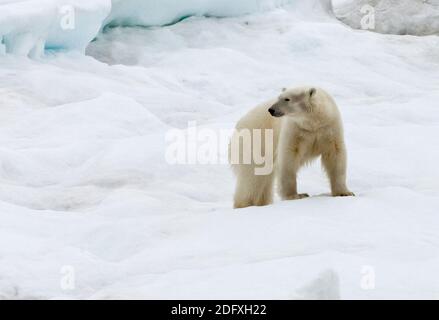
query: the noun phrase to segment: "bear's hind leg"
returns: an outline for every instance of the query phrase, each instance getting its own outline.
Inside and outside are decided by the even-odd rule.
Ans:
[[[272,203],[273,199],[273,174],[267,175],[254,175],[252,167],[250,173],[248,168],[245,169],[241,168],[241,172],[237,172],[237,182],[235,194],[234,199],[234,208],[244,208],[250,206],[264,206]]]

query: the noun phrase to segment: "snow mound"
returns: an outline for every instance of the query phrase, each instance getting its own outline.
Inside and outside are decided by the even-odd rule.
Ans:
[[[328,269],[320,273],[317,278],[301,288],[297,292],[297,296],[292,297],[296,299],[317,300],[340,300],[340,283],[338,274],[332,269]]]
[[[426,35],[439,34],[439,0],[339,0],[334,0],[334,12],[338,19],[356,29],[366,29],[387,34],[397,34],[402,35],[406,34],[413,35]],[[362,21],[365,22],[367,14],[374,14],[375,27],[362,27]]]

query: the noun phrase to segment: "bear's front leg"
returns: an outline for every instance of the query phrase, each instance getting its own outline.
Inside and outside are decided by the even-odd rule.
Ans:
[[[279,186],[279,193],[283,201],[284,200],[294,200],[306,198],[310,196],[306,193],[298,194],[297,189],[297,173],[299,166],[299,160],[288,152],[281,152],[284,153],[280,156],[278,176]]]
[[[333,196],[354,196],[354,193],[349,190],[346,185],[346,176],[347,158],[344,143],[334,143],[334,146],[329,151],[322,154],[322,164],[326,171],[331,185],[331,192]]]
[[[309,197],[309,195],[305,193],[299,194],[297,192],[297,177],[295,172],[291,172],[290,170],[285,170],[280,172],[279,181],[279,193],[283,201],[284,200],[295,200],[302,199],[308,197]]]

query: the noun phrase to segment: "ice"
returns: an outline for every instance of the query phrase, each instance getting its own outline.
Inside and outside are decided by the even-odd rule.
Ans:
[[[380,33],[395,34],[424,35],[439,34],[439,0],[371,0],[333,0],[335,15],[342,21],[352,27],[358,29],[369,29]],[[366,21],[366,26],[362,27],[361,22],[364,17],[370,13],[374,13],[374,26],[368,27]],[[373,12],[369,11],[372,7]]]
[[[313,9],[323,7],[327,17],[332,15],[332,2],[328,0],[313,1],[283,0],[243,0],[238,2],[231,0],[191,0],[187,1],[165,0],[158,2],[154,0],[78,0],[71,4],[67,4],[62,0],[27,0],[21,1],[1,0],[0,5],[0,56],[6,53],[35,58],[42,56],[45,51],[73,50],[83,52],[88,44],[106,27],[123,26],[161,26],[171,24],[191,16],[229,17],[252,13],[265,12],[288,4],[292,5],[299,16],[314,14]],[[361,29],[361,21],[365,14],[361,9],[366,5],[373,5],[375,12],[375,20],[374,31],[386,33],[424,35],[439,33],[439,2],[432,0],[428,2],[420,0],[389,1],[349,0],[334,0],[335,14],[342,21],[355,28]]]
[[[158,26],[172,23],[192,15],[205,16],[223,17],[240,15],[255,12],[266,11],[292,1],[290,0],[243,0],[239,1],[231,0],[187,0],[183,1],[175,0],[161,0],[159,5],[157,1],[151,0],[113,0],[112,12],[106,20],[106,24],[113,25],[127,25]]]
[[[26,0],[22,1],[0,0],[0,54],[6,53],[37,58],[41,56],[45,50],[73,50],[83,52],[89,42],[93,40],[100,30],[108,26],[159,26],[174,23],[191,15],[223,17],[241,15],[253,12],[260,12],[272,9],[292,1],[293,0],[243,0],[238,2],[231,0],[190,0],[186,1],[174,0],[164,0],[159,2],[155,0],[77,0],[71,3],[67,3],[63,0]]]
[[[66,5],[64,0],[40,0],[10,1],[0,1],[0,52],[23,56],[38,57],[43,54],[44,49],[71,50],[83,51],[90,41],[96,36],[111,8],[111,0],[75,0],[74,5]]]
[[[56,50],[36,60],[10,53],[0,58],[0,298],[76,298],[286,299],[437,298],[439,293],[437,270],[439,263],[439,182],[437,137],[439,133],[439,114],[437,110],[439,74],[439,38],[435,36],[418,37],[359,32],[339,22],[331,14],[328,2],[299,1],[273,10],[234,17],[191,17],[169,27],[110,27],[86,48],[86,55],[75,50]],[[277,95],[283,87],[312,83],[330,91],[339,105],[344,120],[349,159],[348,183],[356,198],[329,198],[329,186],[318,162],[303,170],[299,177],[299,190],[312,196],[302,201],[279,201],[270,206],[232,210],[234,178],[228,165],[170,164],[165,161],[167,132],[175,128],[187,130],[188,120],[215,131],[232,129],[238,119],[253,106]],[[226,150],[227,140],[217,144],[220,152]]]

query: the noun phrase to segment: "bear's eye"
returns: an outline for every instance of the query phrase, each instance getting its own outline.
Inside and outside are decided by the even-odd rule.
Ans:
[[[285,98],[284,101],[289,102],[291,100],[289,98]]]

